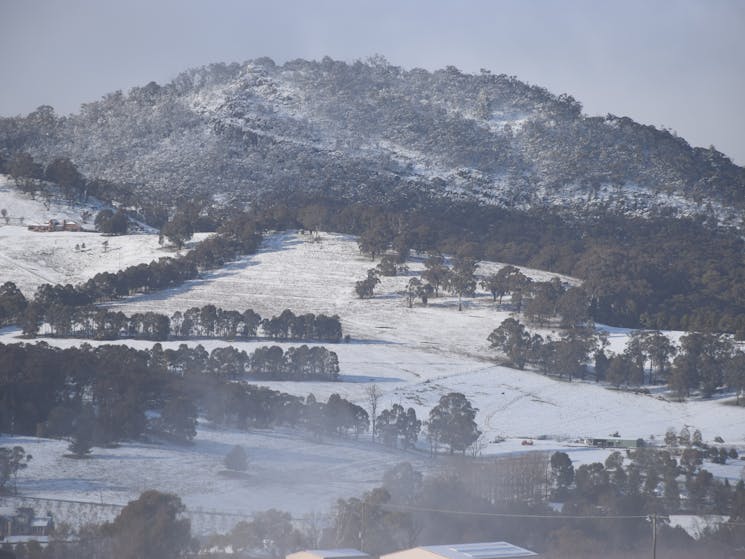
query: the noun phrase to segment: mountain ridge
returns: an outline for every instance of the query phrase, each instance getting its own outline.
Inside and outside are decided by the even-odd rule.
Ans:
[[[606,212],[637,216],[708,217],[721,224],[741,226],[740,210],[745,206],[745,170],[714,149],[695,148],[673,133],[637,123],[627,117],[582,115],[582,105],[568,94],[556,95],[507,75],[465,74],[453,67],[431,72],[419,69],[403,70],[378,57],[351,64],[326,58],[320,61],[295,60],[279,66],[266,57],[239,64],[215,64],[185,71],[165,86],[152,83],[84,104],[78,114],[58,118],[51,107],[41,107],[26,117],[0,118],[0,149],[10,154],[24,150],[43,161],[66,155],[87,175],[130,185],[143,196],[167,200],[197,192],[219,202],[245,204],[285,192],[322,193],[356,201],[387,199],[392,203],[412,197],[451,199],[521,210],[543,206],[571,214]]]

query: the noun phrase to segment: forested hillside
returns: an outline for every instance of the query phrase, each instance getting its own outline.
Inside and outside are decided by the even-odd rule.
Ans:
[[[670,131],[642,125],[622,116],[587,117],[576,99],[523,83],[513,76],[490,74],[468,75],[451,66],[434,72],[391,66],[381,58],[350,64],[325,58],[320,61],[295,60],[280,66],[266,58],[239,64],[216,64],[186,71],[165,86],[152,83],[82,105],[79,113],[62,117],[45,105],[25,117],[0,119],[0,150],[7,159],[20,152],[28,152],[45,165],[56,157],[69,157],[86,175],[129,185],[142,197],[170,200],[175,196],[201,193],[219,202],[256,200],[266,193],[320,192],[358,201],[371,199],[395,201],[444,197],[521,209],[549,206],[579,212],[588,209],[638,215],[709,215],[740,225],[736,208],[745,201],[745,171],[714,149],[694,148]]]

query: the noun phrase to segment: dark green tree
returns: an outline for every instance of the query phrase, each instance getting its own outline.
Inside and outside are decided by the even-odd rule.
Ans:
[[[626,355],[615,355],[610,358],[606,372],[606,380],[611,384],[617,387],[629,384],[638,384],[642,376],[642,372],[636,363]]]
[[[721,335],[692,332],[680,338],[680,351],[675,359],[668,383],[671,389],[682,398],[690,395],[691,391],[700,388],[703,395],[709,398],[724,382],[724,375],[725,363],[730,359],[733,352],[732,341]]]
[[[557,303],[562,292],[562,287],[560,282],[558,282],[558,291],[554,282],[540,282],[533,285],[532,295],[525,304],[524,311],[525,317],[532,322],[542,325],[546,324],[556,313],[557,307]]]
[[[514,278],[522,274],[518,268],[510,265],[506,265],[499,269],[497,273],[487,279],[488,288],[494,297],[499,299],[499,303],[501,306],[503,296],[511,291],[512,287],[517,283]]]
[[[564,499],[568,495],[568,490],[574,479],[574,468],[571,460],[567,454],[563,452],[555,452],[550,459],[551,472],[554,489],[554,498],[560,500]]]
[[[45,172],[45,178],[49,181],[59,185],[67,198],[72,200],[77,197],[82,197],[85,190],[85,180],[76,167],[69,158],[63,157],[57,157],[52,162],[47,165]]]
[[[452,455],[456,450],[463,452],[474,442],[478,439],[481,433],[476,424],[475,417],[477,411],[462,393],[448,393],[440,398],[439,402],[430,412],[427,425],[429,436],[435,450],[439,443],[447,444]]]
[[[241,550],[241,555],[251,556],[258,555],[274,558],[284,558],[289,552],[309,546],[307,539],[293,524],[291,514],[273,509],[254,514],[251,522],[243,521],[238,523],[227,536],[227,540],[234,549]]]
[[[109,209],[104,209],[97,214],[94,220],[94,224],[97,230],[108,235],[122,235],[126,234],[128,229],[129,219],[126,214],[122,210],[118,210],[115,212]]]
[[[191,545],[190,521],[182,516],[185,508],[178,496],[153,490],[145,491],[137,500],[128,503],[113,522],[103,527],[103,533],[113,538],[114,556],[118,559],[175,559],[183,556]]]
[[[468,257],[457,257],[454,262],[453,268],[448,276],[447,282],[448,288],[451,292],[458,295],[458,310],[462,312],[462,298],[474,295],[476,287],[476,279],[475,274],[478,263],[476,259]]]
[[[561,339],[554,344],[555,349],[553,365],[555,372],[559,373],[560,377],[565,375],[571,380],[575,377],[585,378],[586,369],[586,363],[591,355],[597,347],[597,338],[592,330],[585,328],[573,328],[562,332]]]
[[[9,482],[16,479],[18,472],[26,468],[29,462],[32,458],[31,454],[27,454],[22,446],[15,446],[13,447],[0,447],[0,494],[4,490]]]
[[[503,352],[515,367],[522,369],[526,365],[531,344],[531,337],[523,325],[516,319],[511,317],[504,320],[499,327],[492,331],[487,339],[490,343],[490,347]]]
[[[381,282],[376,271],[372,269],[368,270],[367,277],[363,280],[355,282],[355,291],[358,297],[362,299],[372,297],[374,292],[374,288]]]
[[[725,364],[725,381],[728,389],[735,393],[736,397],[736,403],[739,404],[743,403],[743,396],[745,393],[745,353],[741,350],[737,350],[729,360]]]
[[[0,286],[0,325],[11,323],[20,320],[28,304],[26,298],[13,282],[6,282]]]
[[[660,379],[666,379],[671,358],[677,353],[677,349],[664,334],[659,331],[654,331],[650,332],[645,332],[642,343],[643,349],[648,356],[651,364],[650,369],[650,383],[655,384]],[[654,375],[651,371],[654,370]]]
[[[33,197],[39,188],[39,180],[44,179],[44,171],[42,166],[34,161],[31,155],[27,153],[18,153],[11,158],[8,167],[8,173],[13,176],[16,184],[23,192],[29,193]]]
[[[168,399],[161,413],[160,422],[160,428],[169,435],[179,441],[188,442],[192,440],[196,435],[197,417],[198,411],[196,406],[190,398],[179,396]]]
[[[163,225],[160,232],[161,236],[166,238],[180,250],[189,239],[191,239],[195,231],[195,216],[188,212],[178,212],[167,222]]]
[[[300,209],[298,213],[298,219],[303,227],[306,230],[317,238],[320,229],[326,221],[328,217],[328,209],[324,206],[320,204],[311,204]]]
[[[422,278],[430,284],[434,290],[434,296],[438,297],[440,288],[445,284],[449,275],[449,269],[445,263],[444,257],[440,254],[429,254],[424,264],[425,266],[425,270],[422,274]]]
[[[358,245],[361,253],[370,255],[372,261],[376,256],[384,252],[388,247],[392,236],[383,220],[378,220],[371,224],[363,231],[358,240]]]
[[[77,458],[83,458],[90,454],[93,446],[94,435],[95,419],[92,409],[86,407],[74,422],[72,439],[68,447],[71,453]]]
[[[395,277],[398,273],[399,266],[397,266],[396,257],[391,254],[384,254],[379,263],[376,267],[376,270],[383,276],[390,277]]]
[[[556,303],[556,309],[561,318],[561,327],[568,328],[585,326],[590,319],[590,308],[589,299],[585,291],[582,287],[571,287],[561,294]]]
[[[340,547],[353,547],[374,555],[379,555],[410,546],[416,533],[416,528],[410,513],[397,511],[386,508],[392,497],[384,488],[376,488],[359,498],[352,498],[348,500],[338,500],[334,517],[334,545]]]

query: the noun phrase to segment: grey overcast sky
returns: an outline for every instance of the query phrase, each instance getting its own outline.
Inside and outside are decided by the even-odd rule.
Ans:
[[[165,83],[187,68],[213,62],[234,62],[268,55],[279,63],[296,58],[355,60],[382,53],[394,65],[432,69],[453,65],[466,72],[478,72],[480,68],[511,75],[558,93],[569,93],[582,102],[587,115],[623,114],[643,123],[670,128],[696,146],[714,145],[741,166],[745,160],[745,0],[376,0],[372,1],[336,0],[118,0],[0,0],[0,116],[24,114],[45,103],[62,113],[76,112],[81,103],[98,99],[106,93],[152,82]]]

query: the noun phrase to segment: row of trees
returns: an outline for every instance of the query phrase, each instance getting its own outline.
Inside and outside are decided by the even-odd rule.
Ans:
[[[183,312],[177,311],[170,316],[153,312],[137,313],[128,316],[120,311],[113,311],[91,306],[74,306],[52,303],[45,310],[43,324],[34,312],[37,307],[33,305],[21,317],[24,336],[30,337],[41,335],[55,337],[73,337],[106,340],[129,338],[159,341],[197,337],[229,339],[244,339],[255,338],[260,330],[266,337],[282,340],[317,340],[336,343],[342,339],[342,327],[338,316],[315,315],[311,313],[296,315],[287,308],[280,315],[265,319],[251,309],[243,311],[225,310],[210,304],[200,307],[193,307]],[[23,308],[22,301],[11,286],[6,290],[0,287],[0,310],[4,300],[15,309]],[[3,293],[9,293],[5,299]]]
[[[168,414],[178,411],[175,406],[166,413],[167,404],[184,398],[195,401],[194,396],[187,390],[184,380],[151,363],[149,353],[121,346],[82,347],[64,349],[54,348],[42,343],[34,345],[14,344],[0,346],[0,431],[8,433],[60,437],[80,437],[92,439],[95,444],[104,444],[118,440],[135,438],[154,426],[153,421],[160,412],[159,427],[168,432],[193,431],[196,421],[196,408],[187,415]]]
[[[719,514],[740,516],[745,514],[745,484],[741,481],[733,488],[727,480],[717,480],[704,467],[703,454],[698,449],[688,448],[677,459],[668,451],[649,448],[628,451],[626,456],[620,452],[612,452],[603,463],[584,464],[575,470],[567,454],[557,453],[552,456],[551,463],[552,478],[554,482],[553,498],[561,501],[578,514],[600,507],[609,515],[633,508],[643,513],[652,512],[667,514]]]
[[[745,352],[735,346],[730,336],[717,334],[692,332],[680,338],[680,346],[676,347],[665,335],[658,331],[638,331],[632,332],[623,353],[607,356],[604,349],[607,342],[603,334],[586,328],[571,328],[562,332],[557,340],[531,333],[517,319],[509,317],[487,337],[492,347],[505,354],[512,364],[519,369],[530,363],[542,371],[584,378],[588,371],[588,364],[594,357],[594,373],[597,381],[605,381],[617,387],[664,383],[681,399],[698,392],[705,397],[710,397],[720,389],[725,388],[736,395],[736,403],[741,404],[745,391]]]
[[[259,347],[251,353],[229,346],[215,348],[208,353],[201,344],[191,347],[181,343],[177,349],[163,349],[160,344],[155,344],[151,350],[142,350],[148,362],[154,367],[180,377],[190,377],[200,375],[215,376],[226,380],[239,379],[247,376],[269,380],[308,380],[337,381],[339,373],[339,362],[336,353],[320,346],[309,347],[305,345],[283,349],[278,346]]]
[[[734,344],[730,336],[717,334],[692,332],[681,337],[679,346],[675,346],[665,335],[658,331],[638,331],[632,333],[623,352],[609,357],[596,355],[596,375],[615,386],[638,386],[645,383],[654,384],[664,383],[681,399],[697,393],[704,397],[710,397],[720,390],[726,390],[736,395],[736,403],[740,404],[745,393],[745,353]]]
[[[268,427],[277,424],[300,425],[304,406],[299,398],[233,380],[238,376],[253,373],[268,376],[266,353],[279,354],[283,368],[270,374],[296,379],[317,378],[332,380],[338,373],[338,362],[334,354],[322,348],[294,348],[285,352],[268,350],[259,352],[255,364],[253,358],[230,347],[214,349],[209,355],[201,346],[189,348],[184,345],[175,350],[164,350],[157,344],[150,350],[137,350],[123,346],[86,346],[61,349],[42,344],[32,345],[0,345],[0,432],[71,438],[89,443],[81,446],[84,455],[91,446],[140,437],[146,431],[163,434],[178,440],[189,440],[195,436],[196,419],[200,410],[217,423],[244,428],[255,425]]]
[[[588,372],[586,365],[591,355],[600,349],[605,340],[601,334],[590,328],[572,328],[561,332],[558,340],[548,336],[544,337],[538,334],[531,334],[517,319],[510,317],[502,322],[487,338],[492,347],[502,352],[516,368],[522,369],[529,363],[544,372],[557,374],[561,377],[566,376],[570,380],[575,377],[584,378]]]
[[[275,346],[256,349],[250,356],[250,364],[249,375],[274,380],[321,380],[334,381],[338,380],[339,370],[339,363],[336,353],[319,346],[311,347],[303,345],[298,347],[292,347],[283,352],[281,348]],[[247,355],[246,362],[249,360]]]
[[[0,431],[75,438],[97,444],[138,437],[146,431],[159,432],[181,440],[194,438],[197,414],[201,412],[218,424],[241,428],[283,425],[304,427],[319,436],[365,433],[369,429],[370,417],[364,409],[335,395],[325,403],[318,402],[311,394],[306,400],[239,381],[244,375],[273,379],[308,379],[335,380],[338,375],[338,358],[324,348],[303,346],[282,351],[279,347],[259,348],[251,355],[231,347],[216,348],[209,354],[201,346],[164,349],[157,343],[149,350],[138,350],[124,346],[84,346],[61,349],[42,344],[0,344]],[[462,393],[451,393],[443,396],[430,413],[426,426],[433,451],[445,444],[451,453],[466,450],[480,435],[475,422],[476,411]],[[374,406],[371,411],[376,421],[376,434],[386,444],[408,448],[416,445],[422,425],[414,410],[395,405],[378,413]]]
[[[745,353],[740,349],[736,349],[729,337],[715,334],[707,334],[694,332],[681,337],[678,354],[673,361],[668,380],[669,387],[682,399],[698,389],[703,397],[709,397],[725,386],[737,395],[737,403],[741,403],[742,396],[745,391]]]
[[[264,332],[268,337],[281,340],[319,340],[331,342],[339,342],[342,338],[342,327],[338,315],[329,316],[322,314],[307,313],[302,315],[296,315],[287,308],[278,316],[262,320],[261,325]]]

